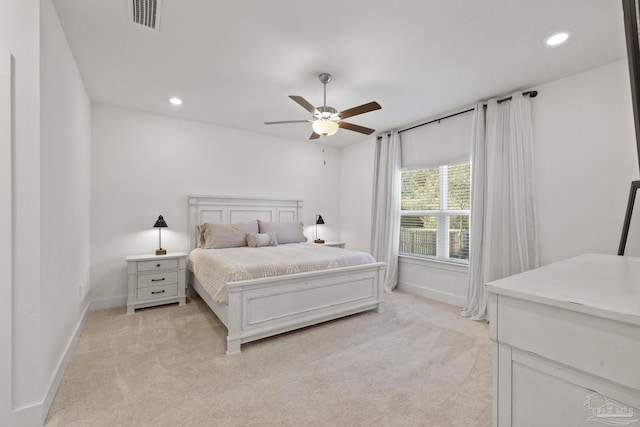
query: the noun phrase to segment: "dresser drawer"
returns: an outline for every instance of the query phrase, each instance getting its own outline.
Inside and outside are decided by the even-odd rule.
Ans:
[[[138,288],[153,286],[174,284],[178,283],[178,271],[172,271],[170,272],[160,272],[152,274],[142,274],[138,275]]]
[[[613,381],[636,390],[640,389],[640,371],[637,364],[640,359],[640,328],[634,325],[553,306],[502,295],[497,295],[497,337],[500,342],[593,375]]]
[[[178,284],[167,284],[169,285],[164,285],[141,288],[137,289],[137,300],[140,301],[148,300],[157,298],[161,298],[177,296],[178,292]]]
[[[149,271],[169,269],[174,269],[178,268],[178,259],[175,258],[171,259],[164,259],[148,261],[139,261],[137,264],[137,271]]]

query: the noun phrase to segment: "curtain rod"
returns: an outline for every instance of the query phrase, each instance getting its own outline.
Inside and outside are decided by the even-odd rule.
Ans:
[[[526,91],[522,93],[522,96],[528,96],[531,98],[535,98],[538,94],[539,93],[535,90],[531,90],[533,91]],[[512,95],[508,97],[497,100],[497,103],[501,103],[505,101],[510,100],[512,99]]]
[[[417,128],[423,126],[446,119],[450,118],[473,111],[476,108],[471,108],[466,110],[455,113],[436,119],[423,123],[404,129],[397,131],[400,133]],[[528,96],[531,98],[535,98],[539,93],[535,90],[530,91],[526,91],[522,93],[522,96]],[[512,99],[512,96],[511,96],[496,100],[498,104]],[[483,105],[486,107],[486,104]]]

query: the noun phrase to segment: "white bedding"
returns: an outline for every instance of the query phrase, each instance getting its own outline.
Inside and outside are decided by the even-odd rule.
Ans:
[[[261,247],[257,248],[245,247],[218,249],[194,249],[189,256],[189,267],[199,281],[216,302],[228,305],[228,297],[226,283],[230,282],[322,270],[363,264],[376,263],[375,259],[367,253],[309,243],[293,243],[269,247]]]

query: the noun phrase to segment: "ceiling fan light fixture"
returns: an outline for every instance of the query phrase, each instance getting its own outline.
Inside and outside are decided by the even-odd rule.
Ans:
[[[353,124],[341,120],[354,116],[381,109],[380,105],[374,101],[364,104],[339,112],[333,107],[327,106],[326,101],[326,85],[331,79],[331,75],[327,73],[323,73],[318,76],[324,87],[324,101],[322,106],[316,107],[301,96],[291,95],[288,97],[312,114],[312,119],[308,120],[300,120],[269,122],[264,123],[268,125],[273,124],[306,122],[312,122],[312,126],[313,132],[309,138],[311,140],[317,139],[321,136],[329,136],[333,135],[341,128],[367,135],[372,134],[376,130]]]
[[[339,124],[337,122],[326,119],[320,119],[313,121],[312,126],[313,130],[316,134],[324,136],[330,136],[336,133],[339,128]]]

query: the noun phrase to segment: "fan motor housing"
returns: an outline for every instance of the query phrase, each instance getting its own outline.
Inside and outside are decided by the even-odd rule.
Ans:
[[[328,106],[325,107],[323,106],[319,107],[315,109],[318,110],[319,114],[320,115],[316,115],[317,118],[321,119],[331,119],[335,117],[337,118],[337,114],[338,112],[335,108]]]

